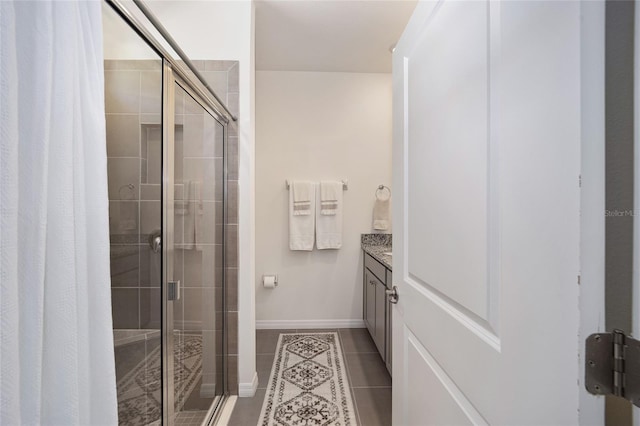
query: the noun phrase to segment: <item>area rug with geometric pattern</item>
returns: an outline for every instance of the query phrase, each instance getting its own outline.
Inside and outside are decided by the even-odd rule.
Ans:
[[[329,332],[325,333],[294,333],[280,334],[273,365],[258,424],[260,426],[343,426],[356,425],[355,413],[338,333]]]

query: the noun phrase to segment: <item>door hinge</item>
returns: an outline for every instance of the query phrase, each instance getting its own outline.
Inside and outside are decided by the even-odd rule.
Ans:
[[[579,187],[583,186],[581,185],[582,183],[582,179],[580,174],[579,176],[579,180],[578,178],[579,182]]]
[[[593,334],[586,339],[586,346],[585,385],[588,392],[597,395],[614,395],[629,400],[635,405],[640,407],[640,341],[628,336],[622,331],[615,330],[611,333],[599,333]]]

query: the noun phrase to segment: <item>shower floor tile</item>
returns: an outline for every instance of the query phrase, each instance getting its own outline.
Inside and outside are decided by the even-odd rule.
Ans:
[[[175,426],[201,426],[205,419],[208,411],[202,410],[197,410],[195,411],[184,411],[177,414],[174,421]]]

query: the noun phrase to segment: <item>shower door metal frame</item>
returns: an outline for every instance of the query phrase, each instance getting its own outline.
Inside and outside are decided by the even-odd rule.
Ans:
[[[162,249],[162,283],[161,287],[162,325],[162,401],[162,425],[168,425],[173,424],[175,403],[174,396],[175,385],[174,380],[174,322],[173,301],[170,300],[168,292],[169,288],[168,283],[174,276],[174,211],[175,129],[175,97],[173,69],[167,61],[163,59],[162,128],[162,206],[161,215],[163,240]]]
[[[174,405],[175,401],[174,396],[175,387],[174,378],[174,322],[173,303],[169,294],[169,282],[174,280],[174,215],[175,195],[174,191],[175,179],[175,90],[176,83],[203,108],[204,112],[220,123],[223,129],[223,188],[222,201],[223,221],[222,250],[222,283],[222,325],[222,384],[223,394],[219,397],[215,397],[208,412],[207,424],[214,424],[228,395],[228,361],[226,281],[227,214],[228,182],[228,123],[190,86],[188,81],[175,73],[171,64],[164,59],[163,64],[163,108],[162,112],[163,128],[163,157],[162,161],[163,185],[162,221],[163,233],[167,243],[163,245],[162,309],[163,369],[163,424],[172,424],[175,414]]]

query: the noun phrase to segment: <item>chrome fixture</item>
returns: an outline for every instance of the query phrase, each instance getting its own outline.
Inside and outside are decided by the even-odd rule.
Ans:
[[[158,253],[160,251],[161,247],[161,230],[157,229],[150,234],[148,238],[148,242],[151,249],[154,253]]]
[[[341,181],[343,185],[343,189],[346,190],[348,189],[348,180],[346,179],[341,180]],[[291,181],[290,180],[286,180],[286,188],[289,189],[291,185]]]
[[[385,292],[388,298],[389,302],[393,304],[397,304],[399,299],[399,296],[397,292],[397,286],[393,286],[393,287],[390,291],[390,289],[385,290]]]
[[[388,200],[391,196],[391,192],[390,188],[382,184],[378,186],[375,193],[376,199],[381,200]],[[380,198],[380,196],[382,193],[383,195],[385,188],[388,193],[388,196],[385,198]]]

